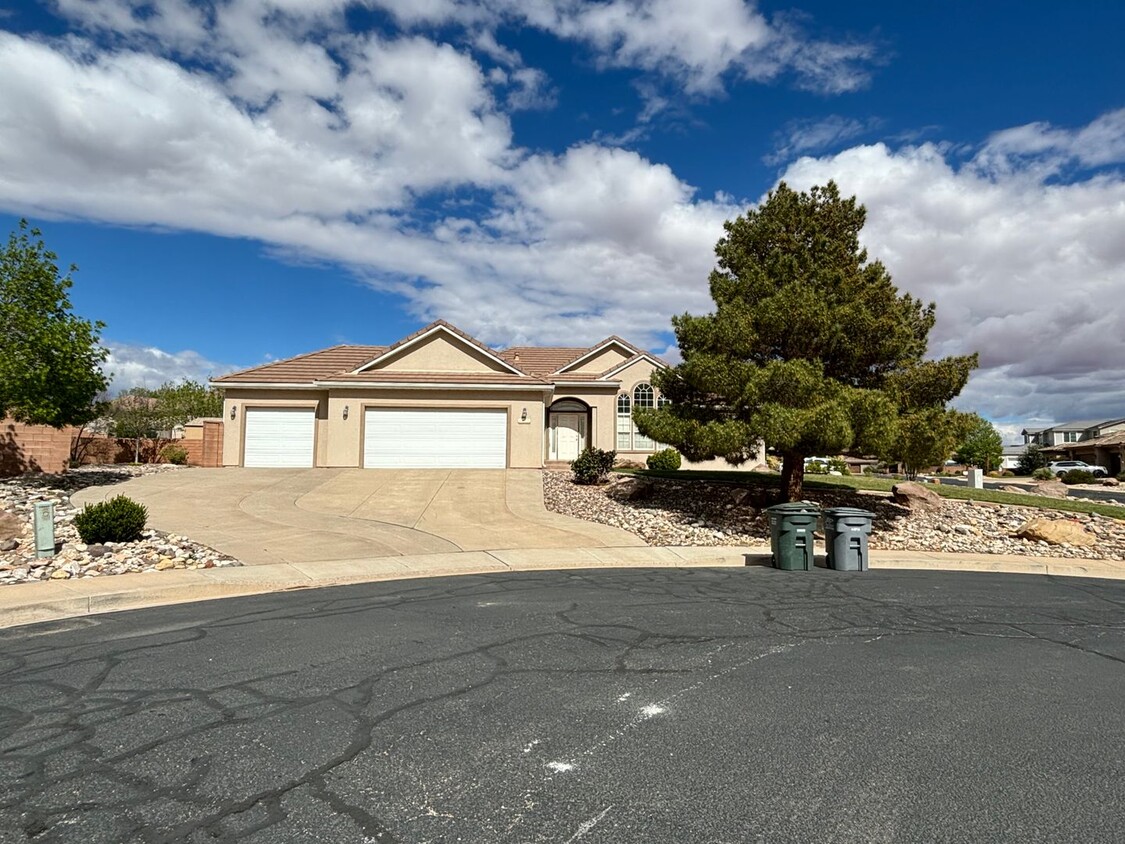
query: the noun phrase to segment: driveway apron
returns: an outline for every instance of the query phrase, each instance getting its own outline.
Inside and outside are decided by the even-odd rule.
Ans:
[[[357,559],[463,551],[533,548],[642,546],[641,539],[625,531],[548,512],[543,505],[540,472],[533,470],[482,470],[228,469],[191,469],[137,478],[115,486],[90,488],[74,494],[73,501],[79,505],[124,493],[148,506],[151,527],[185,535],[250,564]]]

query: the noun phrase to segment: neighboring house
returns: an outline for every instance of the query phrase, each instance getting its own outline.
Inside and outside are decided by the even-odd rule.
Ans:
[[[1096,438],[1125,429],[1125,419],[1115,419],[1113,420],[1086,420],[1063,423],[1046,428],[1034,429],[1024,429],[1021,433],[1024,438],[1024,446],[1034,444],[1045,447],[1075,443]]]
[[[548,464],[573,460],[587,446],[617,451],[620,458],[642,461],[659,446],[638,432],[632,420],[633,407],[657,407],[663,400],[651,382],[652,372],[669,364],[615,335],[589,347],[515,347],[497,352],[446,322],[439,320],[389,346],[341,345],[213,379],[212,385],[225,391],[223,465],[257,467],[540,468]]]
[[[1073,422],[1042,429],[1024,431],[1025,442],[1029,444],[1033,442],[1042,446],[1044,452],[1052,457],[1058,455],[1065,459],[1074,459],[1105,467],[1111,475],[1121,474],[1125,465],[1125,417],[1110,420]]]
[[[1027,447],[1026,445],[1009,445],[1003,447],[1001,459],[999,468],[1005,470],[1015,470],[1018,466],[1021,458]]]

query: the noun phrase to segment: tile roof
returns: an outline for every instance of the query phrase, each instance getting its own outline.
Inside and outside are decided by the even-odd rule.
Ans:
[[[320,381],[382,384],[427,382],[437,384],[525,384],[532,388],[554,382],[588,382],[604,377],[605,373],[575,373],[555,374],[561,369],[609,343],[617,343],[634,352],[634,356],[609,370],[618,369],[648,354],[619,337],[611,336],[588,347],[537,346],[515,346],[502,351],[493,350],[444,320],[438,320],[388,346],[341,345],[248,369],[211,380],[218,385],[259,384],[303,384],[311,386]],[[373,370],[357,373],[358,369],[428,333],[439,325],[485,353],[498,358],[525,375],[513,372],[477,373],[439,373]],[[618,383],[607,379],[607,386]],[[648,356],[665,364],[653,355]]]
[[[503,372],[483,373],[444,373],[374,370],[358,373],[348,370],[322,377],[316,380],[332,383],[378,384],[409,383],[458,384],[506,384],[525,385],[530,389],[548,385],[547,381],[536,377]]]
[[[542,347],[521,346],[509,348],[499,353],[500,357],[531,375],[549,375],[589,351],[589,347]]]
[[[257,383],[309,383],[342,370],[351,371],[377,356],[385,350],[386,346],[348,345],[340,345],[251,368],[213,379],[218,384]]]

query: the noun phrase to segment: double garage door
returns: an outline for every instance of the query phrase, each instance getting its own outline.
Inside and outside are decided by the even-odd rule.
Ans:
[[[504,468],[507,464],[507,413],[503,410],[422,410],[391,408],[371,408],[364,413],[363,466],[367,468]],[[314,410],[302,408],[250,408],[245,411],[245,434],[244,465],[248,467],[313,467],[316,419]]]
[[[365,411],[363,464],[365,468],[505,468],[507,464],[507,413],[503,410],[420,410],[393,408],[372,408]]]

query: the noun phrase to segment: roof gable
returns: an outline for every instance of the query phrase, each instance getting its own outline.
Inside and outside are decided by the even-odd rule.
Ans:
[[[354,374],[383,370],[424,374],[497,373],[527,377],[526,373],[470,336],[447,323],[439,320],[390,346],[379,356],[354,370]]]
[[[624,361],[640,353],[642,351],[618,337],[612,336],[588,348],[583,354],[556,370],[557,374],[584,372],[599,373]]]

